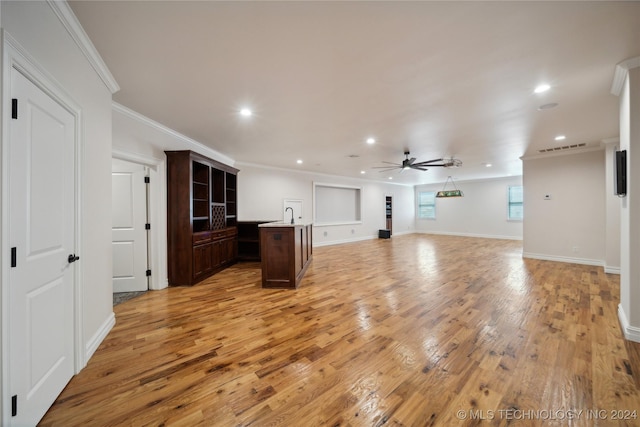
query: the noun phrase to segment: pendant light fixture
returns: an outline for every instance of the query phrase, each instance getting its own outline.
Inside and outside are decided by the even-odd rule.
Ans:
[[[463,194],[461,190],[457,189],[457,188],[451,176],[448,176],[447,180],[446,180],[442,190],[437,192],[435,197],[438,198],[461,197],[463,197]],[[450,181],[451,183],[454,188],[453,190],[448,190],[446,189],[447,185]]]

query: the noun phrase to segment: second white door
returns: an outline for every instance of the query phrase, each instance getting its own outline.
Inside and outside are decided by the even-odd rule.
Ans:
[[[146,170],[144,166],[116,159],[113,159],[112,168],[112,237],[113,259],[113,293],[143,291],[148,290],[148,276],[146,275],[148,263],[147,232],[145,226],[147,222],[147,198],[145,178]]]

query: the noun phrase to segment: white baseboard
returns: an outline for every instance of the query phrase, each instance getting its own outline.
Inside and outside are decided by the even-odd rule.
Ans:
[[[318,247],[335,245],[369,240],[378,239],[378,235],[372,235],[370,236],[366,236],[347,239],[328,241],[321,242],[313,241],[313,247]],[[393,232],[392,236],[398,236],[410,234],[414,234],[416,232],[412,230],[409,230],[401,232]]]
[[[620,267],[618,267],[606,266],[605,264],[604,269],[605,273],[621,275],[621,271]]]
[[[636,327],[630,325],[627,317],[621,305],[618,305],[618,315],[619,321],[621,325],[624,336],[627,340],[636,342],[640,342],[640,328]]]
[[[443,235],[464,237],[481,238],[495,239],[508,240],[523,240],[522,236],[510,236],[496,235],[478,234],[470,233],[450,232],[428,231],[417,231],[418,233],[425,234]]]
[[[542,260],[570,263],[586,265],[590,265],[604,267],[604,264],[602,260],[596,260],[590,259],[578,258],[559,256],[555,256],[543,254],[539,254],[527,252],[523,252],[523,258],[539,259]]]
[[[368,240],[371,240],[378,237],[376,236],[363,236],[365,237],[360,237],[348,239],[319,242],[315,241],[313,243],[313,247],[318,247],[335,245],[340,244],[350,243]]]
[[[112,311],[109,317],[108,317],[98,330],[91,338],[87,343],[85,347],[85,365],[95,352],[99,346],[106,337],[115,324],[115,315]]]

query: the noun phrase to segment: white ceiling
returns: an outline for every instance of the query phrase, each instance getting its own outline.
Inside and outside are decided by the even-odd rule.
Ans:
[[[616,63],[640,55],[640,2],[437,2],[363,1],[349,2],[77,1],[68,2],[121,87],[113,100],[241,162],[380,180],[392,175],[395,182],[413,184],[444,181],[449,174],[461,180],[522,174],[521,155],[537,155],[542,148],[586,143],[589,148],[618,135],[618,98],[610,93]],[[372,168],[384,161],[401,162],[405,148],[419,161],[454,156],[464,162],[462,168],[383,174]],[[553,87],[545,94],[533,94],[535,86],[545,81]],[[237,114],[245,105],[255,112],[250,119]],[[540,104],[558,102],[557,108],[539,111]],[[560,144],[553,139],[559,133],[568,138]],[[373,146],[364,142],[370,135],[378,140]]]

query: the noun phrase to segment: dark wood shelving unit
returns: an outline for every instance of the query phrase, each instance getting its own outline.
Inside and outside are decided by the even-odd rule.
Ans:
[[[167,151],[167,203],[168,259],[169,286],[193,285],[237,261],[238,242],[237,235],[237,169],[190,151]]]
[[[385,199],[385,204],[386,214],[385,212],[386,220],[386,230],[388,230],[390,236],[392,233],[392,197],[390,196],[386,196]]]
[[[238,261],[261,261],[260,246],[260,238],[259,225],[275,221],[261,221],[237,221],[238,237]]]

